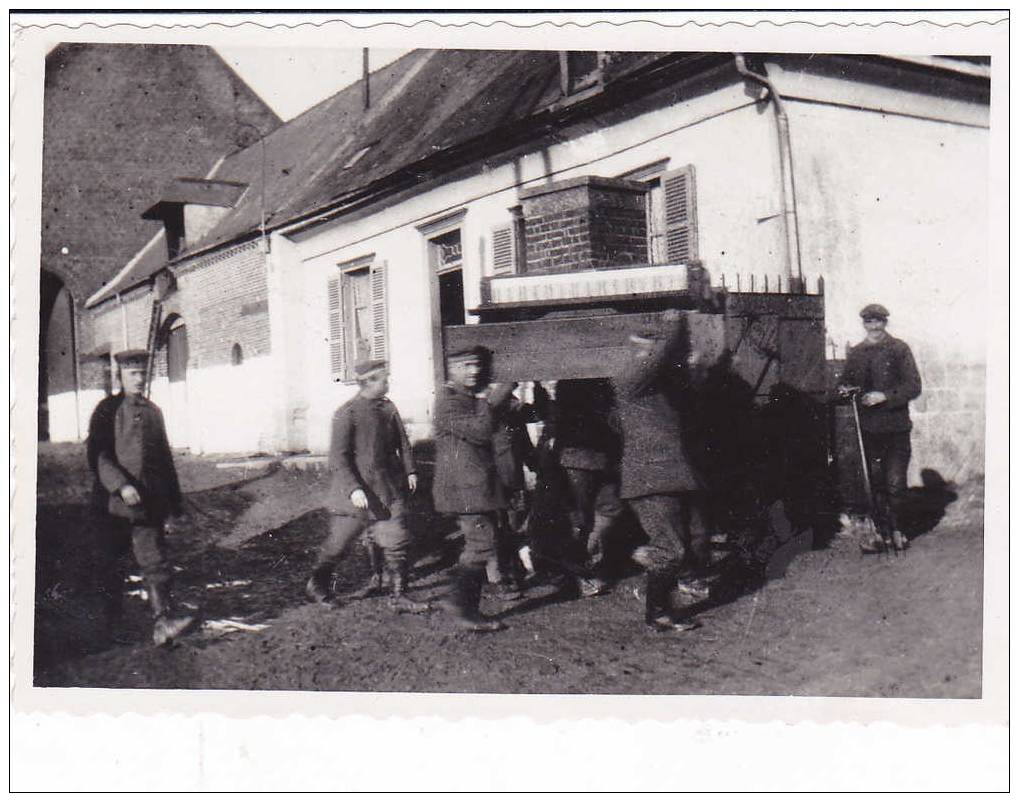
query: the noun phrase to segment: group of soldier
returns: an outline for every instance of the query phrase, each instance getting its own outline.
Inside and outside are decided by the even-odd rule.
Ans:
[[[660,329],[630,336],[628,364],[613,380],[559,380],[553,397],[537,382],[529,404],[514,395],[517,383],[488,383],[493,354],[480,346],[453,351],[446,358],[448,381],[439,388],[433,413],[435,454],[431,496],[434,512],[454,518],[463,544],[441,603],[459,630],[488,633],[504,627],[500,620],[481,614],[482,592],[488,583],[506,597],[518,597],[529,576],[540,575],[542,565],[583,598],[603,594],[609,587],[604,571],[605,548],[626,509],[647,537],[631,556],[643,569],[644,622],[654,632],[683,632],[698,624],[673,608],[677,591],[694,600],[707,597],[711,562],[711,520],[705,485],[687,445],[682,412],[670,396],[668,373],[681,336],[681,312],[664,311]],[[325,502],[330,527],[305,587],[307,598],[322,604],[337,601],[334,580],[337,563],[361,539],[369,550],[373,576],[357,595],[379,594],[387,588],[393,612],[418,614],[431,608],[408,594],[412,534],[409,519],[420,482],[407,432],[395,406],[389,399],[386,361],[362,360],[355,367],[359,392],[333,414],[329,459],[330,483]],[[167,644],[197,624],[194,616],[174,609],[169,590],[171,568],[164,547],[164,527],[181,512],[182,498],[160,410],[144,396],[148,356],[143,350],[118,353],[122,389],[98,404],[89,426],[88,459],[95,476],[93,507],[100,519],[98,571],[115,612],[119,598],[115,560],[130,547],[141,570],[154,616],[153,642]],[[888,311],[873,304],[861,312],[868,337],[848,357],[842,389],[860,393],[868,462],[880,498],[877,517],[898,549],[905,541],[897,522],[910,454],[908,402],[919,394],[920,382],[909,347],[885,331]],[[525,463],[541,478],[553,465],[564,483],[563,503],[556,505],[571,526],[568,552],[530,555],[541,543],[542,522],[527,499],[523,470]],[[541,421],[544,428],[537,448],[531,443],[527,425]],[[877,551],[880,536],[869,543]]]
[[[435,454],[432,499],[435,512],[454,517],[463,543],[444,603],[459,628],[479,633],[500,630],[502,622],[481,615],[480,604],[485,583],[499,584],[507,598],[520,594],[519,536],[537,528],[526,506],[523,466],[541,469],[525,425],[541,421],[548,431],[539,446],[546,456],[554,445],[568,484],[567,505],[574,541],[584,552],[553,560],[582,596],[600,595],[608,586],[599,573],[605,539],[627,501],[650,539],[638,557],[647,568],[646,621],[657,630],[685,630],[693,625],[672,614],[669,599],[681,575],[688,587],[704,587],[697,578],[707,567],[709,534],[700,499],[701,482],[684,452],[679,416],[666,398],[658,375],[678,339],[680,312],[667,311],[661,334],[633,336],[630,366],[610,385],[605,381],[558,381],[555,402],[538,383],[532,404],[513,396],[517,383],[487,383],[492,353],[480,346],[452,351],[446,358],[448,381],[439,388],[434,411]],[[365,531],[391,586],[390,604],[398,612],[420,613],[427,607],[406,595],[409,498],[416,490],[418,479],[407,436],[395,407],[385,396],[389,381],[384,361],[362,361],[356,367],[360,392],[335,412],[329,463],[333,478],[328,503],[332,527],[306,587],[308,598],[321,603],[333,598],[331,582],[336,562]],[[370,586],[377,590],[384,577],[378,570]]]

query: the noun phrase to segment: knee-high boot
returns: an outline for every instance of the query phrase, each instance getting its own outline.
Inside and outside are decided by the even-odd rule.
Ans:
[[[173,613],[169,581],[159,581],[157,582],[146,582],[150,605],[155,619],[153,630],[153,643],[157,646],[164,646],[196,625],[195,617],[190,615],[178,615]]]
[[[460,629],[476,632],[490,632],[502,629],[504,625],[498,620],[484,618],[480,612],[481,593],[485,577],[485,567],[458,565],[453,571],[453,579],[448,601],[449,606]]]
[[[645,601],[645,623],[652,629],[658,632],[673,631],[684,631],[697,627],[697,623],[677,618],[673,612],[671,594],[677,582],[677,574],[674,568],[654,568],[647,571],[647,577]]]
[[[332,598],[332,576],[334,568],[334,564],[320,562],[313,570],[305,589],[308,599],[317,603],[325,603]]]
[[[390,608],[396,613],[422,614],[430,610],[428,605],[412,599],[406,593],[408,578],[408,566],[406,556],[401,556],[394,558],[387,558],[386,562],[389,572],[391,585]]]

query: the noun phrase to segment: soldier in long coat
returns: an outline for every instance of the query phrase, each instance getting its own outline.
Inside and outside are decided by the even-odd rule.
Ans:
[[[869,304],[860,313],[866,334],[864,340],[849,352],[839,388],[845,392],[855,389],[862,391],[860,421],[875,500],[879,528],[899,551],[906,547],[907,539],[900,526],[900,515],[907,490],[907,475],[911,452],[909,402],[920,396],[922,388],[921,378],[911,351],[906,343],[887,332],[888,309],[879,304]],[[866,552],[881,551],[883,538],[874,538],[861,547]]]
[[[156,645],[167,644],[194,624],[193,616],[174,614],[170,593],[172,567],[165,550],[165,526],[170,517],[181,515],[181,492],[160,408],[144,396],[148,358],[146,350],[127,350],[116,355],[122,387],[121,393],[107,397],[98,404],[91,417],[86,445],[88,463],[94,477],[91,505],[96,533],[97,568],[111,615],[120,611],[121,583],[116,561],[130,548],[140,569],[154,618],[153,640]]]
[[[485,351],[479,347],[452,352],[446,360],[450,380],[441,386],[437,395],[434,414],[436,453],[433,499],[436,512],[455,515],[464,536],[464,547],[454,572],[449,604],[461,628],[474,631],[494,631],[503,627],[499,621],[484,619],[478,610],[488,562],[497,558],[497,514],[508,507],[506,490],[499,477],[493,451],[493,437],[512,390],[511,384],[497,385],[486,398],[478,392]]]
[[[386,361],[358,361],[354,367],[360,388],[358,394],[336,410],[332,421],[329,465],[331,479],[325,505],[330,514],[330,529],[306,587],[307,596],[318,603],[331,599],[331,581],[336,563],[354,539],[369,531],[372,542],[380,548],[388,571],[392,589],[390,604],[395,612],[416,613],[427,611],[427,606],[407,597],[408,552],[411,538],[406,522],[407,501],[418,485],[410,444],[401,418],[395,406],[385,395],[389,389]]]
[[[704,508],[702,480],[687,454],[680,414],[666,393],[664,369],[677,355],[683,336],[682,313],[669,309],[663,316],[666,327],[661,336],[631,336],[632,354],[627,368],[614,381],[619,421],[622,430],[621,497],[626,500],[649,538],[649,543],[639,558],[647,570],[647,584],[645,620],[654,630],[686,630],[694,625],[675,619],[670,610],[669,596],[682,575],[686,589],[701,592],[704,586],[700,579],[710,561],[710,534]]]

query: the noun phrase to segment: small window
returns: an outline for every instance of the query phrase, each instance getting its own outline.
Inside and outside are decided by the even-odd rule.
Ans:
[[[329,279],[327,295],[329,314],[330,367],[334,382],[353,379],[353,365],[360,359],[385,359],[388,349],[388,326],[386,304],[386,268],[384,262],[372,262],[369,257],[347,265],[336,275]]]
[[[560,53],[560,79],[563,96],[570,96],[601,84],[602,78],[602,53],[595,51],[565,51]]]
[[[240,366],[243,362],[243,354],[241,346],[238,342],[232,345],[231,354],[231,364],[234,366]]]
[[[349,271],[344,274],[347,281],[347,292],[349,302],[346,308],[351,321],[348,326],[350,332],[351,346],[349,351],[354,361],[370,357],[372,329],[371,316],[372,308],[369,275],[369,269],[366,267],[358,270]]]
[[[617,178],[641,182],[649,188],[646,197],[649,262],[653,264],[694,264],[698,260],[697,245],[696,183],[693,164],[676,169],[668,169],[669,160],[665,159],[624,173]]]
[[[440,321],[443,326],[462,325],[466,323],[466,316],[464,300],[463,261],[462,231],[458,228],[428,239],[429,256],[431,265],[438,278]]]
[[[441,235],[430,240],[433,265],[437,272],[442,272],[461,267],[463,260],[462,238],[460,230],[456,229]]]
[[[343,170],[348,170],[355,166],[368,152],[378,141],[375,141],[364,146],[353,154],[345,163],[343,166]]]

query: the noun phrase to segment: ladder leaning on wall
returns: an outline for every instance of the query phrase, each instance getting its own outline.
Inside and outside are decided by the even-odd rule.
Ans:
[[[152,377],[154,370],[154,362],[162,313],[162,302],[154,295],[152,305],[146,346],[147,358],[146,369],[145,392],[146,398],[150,397]]]
[[[175,280],[169,270],[162,270],[154,276],[152,287],[152,302],[146,346],[147,357],[145,394],[147,398],[150,396],[152,379],[162,317],[163,305],[163,299],[175,288]]]

